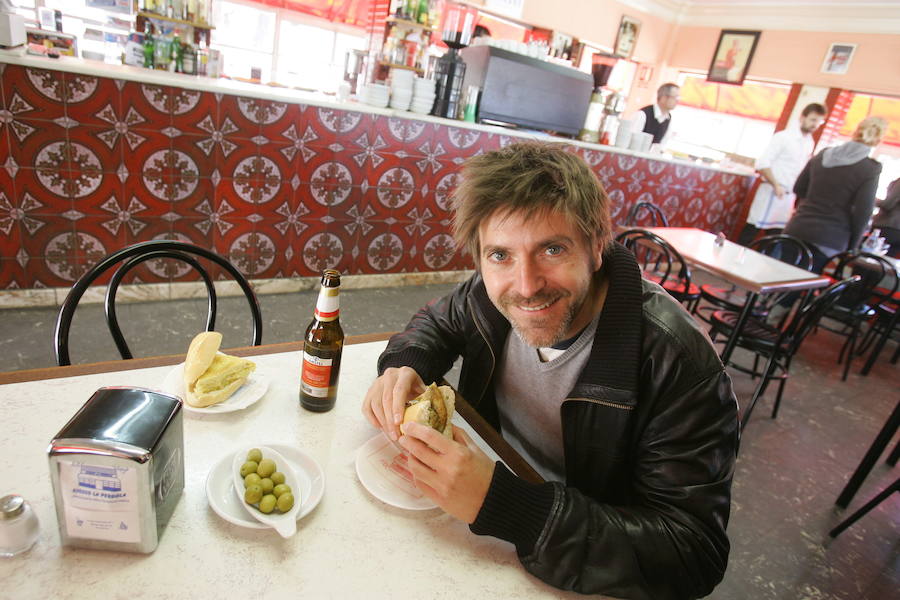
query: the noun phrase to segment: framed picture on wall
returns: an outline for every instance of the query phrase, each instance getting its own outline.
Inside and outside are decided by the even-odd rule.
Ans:
[[[829,48],[826,54],[821,68],[821,72],[831,74],[846,74],[856,48],[856,44],[844,43],[832,43]]]
[[[707,81],[738,85],[742,85],[751,61],[760,36],[760,31],[732,30],[722,30],[708,72]]]
[[[621,20],[616,39],[614,53],[616,56],[624,58],[631,58],[633,52],[636,44],[641,25],[640,21],[623,14]]]

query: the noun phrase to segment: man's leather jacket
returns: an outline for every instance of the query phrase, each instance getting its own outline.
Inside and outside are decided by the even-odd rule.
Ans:
[[[730,507],[730,490],[738,442],[737,407],[730,380],[707,337],[682,307],[657,285],[643,280],[632,253],[615,243],[606,252],[598,276],[610,278],[608,291],[587,365],[561,407],[567,482],[528,483],[497,463],[488,493],[471,530],[513,542],[524,568],[541,579],[560,588],[619,597],[661,600],[699,597],[710,593],[725,573],[729,548],[726,530]],[[498,360],[511,326],[489,300],[482,280],[478,274],[416,313],[405,331],[394,336],[379,360],[379,374],[389,367],[411,366],[426,383],[443,377],[459,354],[464,357],[458,388],[461,394],[498,430],[499,420],[493,390]]]

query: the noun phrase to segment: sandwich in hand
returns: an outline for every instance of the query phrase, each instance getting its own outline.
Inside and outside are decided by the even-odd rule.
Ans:
[[[450,386],[438,386],[432,383],[422,394],[406,402],[406,407],[403,420],[404,424],[408,422],[417,422],[432,427],[448,438],[452,439],[452,428],[451,421],[455,406],[455,394]]]
[[[184,380],[186,392],[186,401],[192,406],[200,408],[210,406],[226,400],[244,384],[249,376],[255,369],[255,362],[217,352],[223,338],[220,332],[202,332],[192,340],[184,363]]]

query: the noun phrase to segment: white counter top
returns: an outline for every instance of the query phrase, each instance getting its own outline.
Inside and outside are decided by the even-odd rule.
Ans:
[[[65,56],[56,59],[25,54],[24,49],[0,50],[0,62],[33,68],[48,69],[99,77],[106,77],[157,85],[173,86],[187,89],[257,98],[279,102],[297,103],[331,109],[356,111],[396,118],[413,119],[443,125],[526,139],[570,144],[587,149],[607,153],[641,157],[656,161],[665,162],[745,176],[753,175],[753,169],[741,167],[726,167],[695,162],[663,155],[640,152],[587,142],[501,127],[460,121],[388,108],[379,108],[355,101],[341,102],[327,94],[226,79],[215,79],[153,70],[125,65],[115,65]]]
[[[47,443],[97,388],[108,385],[159,387],[172,366],[0,385],[0,400],[5,408],[0,439],[0,494],[18,492],[32,504],[41,522],[40,540],[30,551],[10,559],[0,559],[3,597],[72,599],[79,598],[252,598],[264,595],[269,598],[482,598],[486,599],[576,597],[546,586],[521,568],[512,544],[472,534],[466,525],[438,510],[408,511],[386,505],[369,494],[357,477],[354,466],[355,450],[376,433],[359,412],[360,399],[375,375],[374,363],[386,342],[346,345],[336,409],[320,415],[299,409],[297,397],[299,353],[291,352],[251,357],[272,383],[261,401],[242,411],[217,415],[184,415],[185,489],[155,552],[148,555],[61,547],[48,469]],[[325,471],[325,494],[320,504],[298,523],[298,534],[284,540],[271,530],[248,529],[225,522],[210,509],[205,490],[206,477],[212,466],[236,447],[277,442],[296,446],[316,459]]]

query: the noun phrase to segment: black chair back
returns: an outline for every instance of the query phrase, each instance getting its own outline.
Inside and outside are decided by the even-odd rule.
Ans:
[[[861,279],[857,274],[834,283],[807,302],[801,306],[782,332],[779,343],[786,342],[785,351],[792,356],[799,348],[806,336],[813,330],[824,315],[846,294],[853,294],[856,288],[861,287]]]
[[[57,318],[54,340],[57,365],[62,366],[71,364],[69,350],[69,333],[76,308],[85,291],[97,278],[118,265],[110,280],[105,297],[105,310],[108,327],[122,358],[130,360],[133,356],[122,334],[116,314],[115,299],[118,288],[125,275],[136,266],[148,260],[166,258],[176,259],[189,265],[201,275],[207,291],[208,305],[206,331],[214,331],[217,308],[217,295],[212,281],[207,271],[195,257],[200,257],[218,265],[234,278],[242,290],[250,306],[252,321],[251,345],[260,345],[262,333],[262,318],[258,300],[246,277],[228,260],[209,250],[192,244],[173,240],[152,240],[138,243],[109,254],[76,281],[62,305]]]
[[[638,228],[624,231],[616,236],[616,240],[632,251],[646,277],[662,285],[669,280],[676,280],[684,284],[685,291],[690,287],[691,277],[690,268],[679,252],[664,239],[649,231]]]
[[[629,212],[623,225],[631,227],[639,225],[638,220],[645,217],[639,213],[644,212],[649,219],[650,223],[644,226],[657,227],[661,226],[665,228],[669,226],[667,219],[661,208],[650,202],[644,201],[640,201],[635,204]]]
[[[868,312],[869,305],[875,305],[890,300],[898,289],[898,274],[892,263],[880,255],[859,251],[846,251],[830,258],[823,271],[824,274],[838,280],[854,275],[860,276],[862,284],[855,288],[853,292],[842,297],[837,306],[851,313],[857,313],[861,316]]]
[[[749,247],[756,251],[797,267],[808,271],[812,269],[813,261],[812,252],[805,242],[793,236],[785,234],[778,234],[762,237],[752,242]]]

